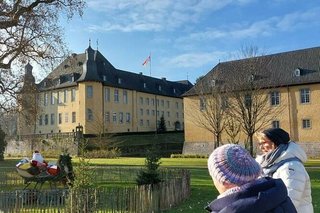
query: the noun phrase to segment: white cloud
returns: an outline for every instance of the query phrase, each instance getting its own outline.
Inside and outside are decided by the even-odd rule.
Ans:
[[[90,26],[90,30],[101,31],[108,31],[115,30],[127,32],[132,31],[157,31],[177,29],[187,23],[196,22],[202,16],[205,11],[209,11],[211,12],[219,10],[231,4],[242,4],[249,3],[251,0],[187,0],[180,1],[164,0],[120,0],[122,1],[114,0],[88,0],[88,7],[93,10],[104,16],[104,23],[94,24]]]
[[[172,58],[165,58],[161,61],[166,64],[166,66],[172,67],[185,68],[193,68],[200,67],[206,64],[212,64],[217,63],[220,59],[224,59],[228,56],[226,52],[219,51],[216,51],[212,52],[192,53],[182,54]]]
[[[225,27],[221,29],[213,28],[215,29],[209,29],[205,31],[201,32],[192,33],[186,37],[182,37],[178,39],[179,42],[202,41],[207,40],[213,40],[221,38],[241,39],[246,38],[253,38],[261,36],[269,36],[281,32],[294,31],[310,25],[320,25],[320,8],[315,8],[310,10],[302,12],[296,12],[285,15],[281,17],[279,16],[271,17],[267,19],[254,22],[250,24],[247,23],[243,24],[236,23],[229,27]]]

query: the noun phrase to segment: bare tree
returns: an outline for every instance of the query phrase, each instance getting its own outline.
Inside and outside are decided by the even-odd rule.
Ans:
[[[214,148],[220,146],[221,140],[221,134],[225,127],[225,122],[226,110],[227,110],[226,105],[226,97],[222,87],[219,81],[212,76],[207,76],[201,78],[194,87],[198,96],[199,100],[199,106],[194,106],[198,108],[193,110],[200,111],[199,113],[189,113],[193,121],[196,125],[205,129],[212,133],[214,136]]]
[[[241,125],[236,119],[232,117],[227,115],[226,118],[226,122],[225,131],[226,133],[229,137],[229,139],[227,139],[228,143],[238,144],[240,140],[240,134],[239,136],[241,129]]]
[[[255,133],[264,127],[270,124],[275,117],[281,113],[285,106],[277,107],[270,107],[270,95],[268,91],[273,84],[274,79],[280,78],[280,76],[270,76],[272,72],[268,72],[268,66],[272,59],[271,57],[257,56],[258,52],[258,48],[254,47],[248,47],[241,50],[242,55],[247,59],[243,60],[240,60],[229,63],[230,76],[229,83],[228,94],[230,98],[228,115],[237,121],[240,125],[247,137],[247,143],[246,145],[252,155],[253,153],[253,137]]]
[[[63,31],[59,25],[59,18],[61,14],[65,13],[68,19],[72,18],[76,12],[82,17],[83,9],[85,4],[83,0],[16,0],[14,1],[0,1],[0,70],[1,74],[0,79],[0,107],[7,109],[12,106],[12,101],[8,102],[7,98],[16,98],[15,94],[21,85],[21,75],[24,73],[16,67],[21,67],[29,61],[34,61],[43,65],[48,65],[54,63],[63,58],[67,55],[67,49],[63,39]]]

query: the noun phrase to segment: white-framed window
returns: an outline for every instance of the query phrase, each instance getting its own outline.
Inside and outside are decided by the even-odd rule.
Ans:
[[[180,103],[176,102],[176,109],[179,109],[179,104]]]
[[[146,109],[146,115],[150,116],[148,115],[150,115],[150,110],[148,109]]]
[[[71,102],[74,102],[76,98],[76,90],[77,89],[73,88],[71,90]]]
[[[45,125],[48,125],[49,119],[48,114],[45,114]]]
[[[119,90],[118,89],[114,89],[114,102],[117,103],[119,102]]]
[[[149,98],[146,98],[146,105],[150,105],[150,101]]]
[[[41,114],[39,117],[39,125],[42,125],[43,123],[43,119]]]
[[[143,119],[140,119],[140,126],[143,126]]]
[[[110,112],[106,112],[105,115],[105,120],[106,122],[110,122]]]
[[[54,105],[55,103],[55,93],[53,92],[51,92],[51,105]]]
[[[65,123],[68,123],[68,113],[66,111],[65,116]]]
[[[206,106],[206,102],[205,98],[201,97],[200,98],[199,108],[202,112],[202,110],[205,110]]]
[[[87,108],[87,120],[89,121],[93,121],[93,111],[89,108]]]
[[[310,129],[311,127],[311,120],[309,119],[303,119],[302,122],[302,128],[305,129]]]
[[[154,106],[155,104],[155,102],[153,98],[151,100],[151,105]]]
[[[46,93],[44,93],[44,106],[47,106],[48,104],[48,94]]]
[[[246,94],[244,98],[244,103],[246,108],[251,108],[252,104],[252,98],[251,94]]]
[[[272,106],[276,106],[280,104],[280,93],[277,91],[272,91],[270,94],[270,98],[271,104]]]
[[[123,102],[124,104],[128,104],[128,99],[127,90],[123,90]]]
[[[55,114],[53,113],[51,113],[50,118],[50,124],[53,125],[55,124]]]
[[[59,90],[57,94],[58,96],[58,104],[61,104],[62,102],[62,92],[60,91]]]
[[[65,89],[64,92],[64,103],[67,103],[68,100],[67,99],[68,95],[67,97],[68,92],[69,91]]]
[[[275,128],[280,128],[280,121],[279,120],[275,120],[273,121],[272,122],[272,127]]]
[[[115,112],[114,111],[112,117],[113,123],[117,123],[117,113]]]
[[[88,98],[92,98],[93,96],[93,87],[91,86],[87,86],[86,89],[86,95],[87,93],[86,97]]]
[[[126,123],[130,123],[131,122],[131,118],[130,113],[127,112],[126,115]]]
[[[104,90],[104,96],[105,102],[109,102],[110,100],[110,88],[105,87]]]
[[[301,89],[300,92],[300,102],[304,104],[305,103],[310,103],[310,89],[308,88],[303,88],[305,89]]]
[[[72,112],[72,123],[76,123],[76,112]]]
[[[62,122],[62,113],[59,113],[58,116],[58,123],[61,124]]]
[[[119,123],[123,123],[123,112],[119,112]]]
[[[140,108],[140,115],[143,116],[143,110],[144,109]]]
[[[140,105],[143,105],[143,97],[140,97]]]

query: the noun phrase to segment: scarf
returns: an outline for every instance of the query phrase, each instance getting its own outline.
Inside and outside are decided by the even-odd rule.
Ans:
[[[274,150],[264,155],[262,158],[261,166],[263,170],[263,173],[267,176],[272,176],[273,173],[278,169],[280,165],[277,163],[278,164],[273,163],[280,157],[282,153],[286,151],[289,145],[289,143],[285,144],[281,144]],[[283,164],[282,162],[281,166]]]

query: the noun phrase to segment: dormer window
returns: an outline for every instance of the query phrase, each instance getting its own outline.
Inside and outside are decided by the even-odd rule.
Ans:
[[[251,82],[255,80],[255,75],[253,74],[251,74],[249,78],[250,83]]]
[[[107,78],[104,74],[103,76],[103,81],[106,81],[107,79]]]
[[[143,84],[144,88],[147,88],[147,83],[144,82]]]
[[[301,70],[298,68],[294,70],[294,76],[299,77],[301,74]]]
[[[176,93],[176,89],[174,87],[173,89],[173,93],[175,94]]]
[[[120,78],[118,78],[118,84],[121,84],[122,83],[122,79]]]
[[[47,86],[47,82],[43,82],[43,86],[46,87]]]
[[[210,83],[211,88],[212,87],[215,87],[216,85],[216,80],[214,79],[212,79]]]
[[[160,86],[159,84],[158,89],[160,92],[162,88],[161,89],[161,85]]]

